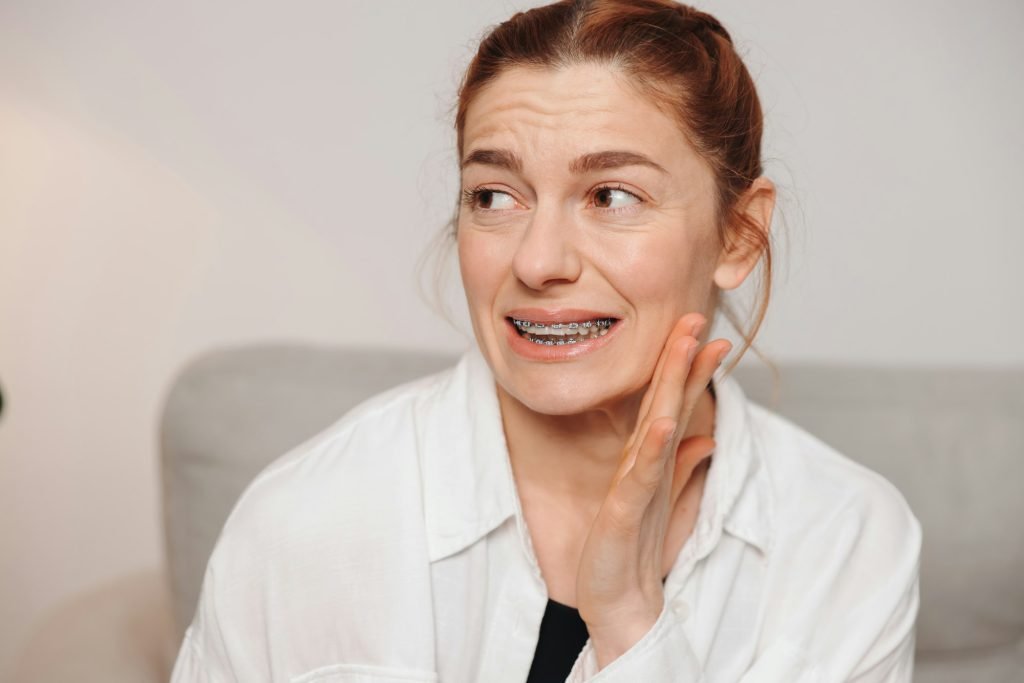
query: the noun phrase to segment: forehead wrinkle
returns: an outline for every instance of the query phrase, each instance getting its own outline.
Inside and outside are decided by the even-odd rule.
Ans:
[[[487,117],[484,123],[474,129],[467,127],[468,133],[465,140],[468,150],[460,164],[460,170],[474,164],[507,170],[520,175],[534,167],[537,161],[543,166],[553,165],[564,167],[570,174],[580,175],[597,170],[626,166],[610,157],[616,150],[575,151],[572,157],[562,156],[567,153],[565,133],[571,128],[574,135],[601,136],[608,130],[604,121],[581,121],[589,112],[583,114],[575,113],[571,123],[557,117],[553,119],[548,116],[511,112],[501,116]],[[603,112],[608,110],[594,108],[594,112]],[[613,146],[619,147],[627,143],[619,142]],[[651,162],[650,166],[660,169],[658,165]]]
[[[695,160],[703,161],[681,133],[677,122],[653,102],[637,94],[632,84],[613,69],[552,71],[540,70],[535,73],[517,68],[500,76],[482,89],[470,104],[465,125],[464,149],[470,154],[479,149],[515,151],[520,161],[519,175],[536,170],[535,162],[548,171],[561,174],[563,168],[576,175],[633,165],[659,171],[662,178],[687,178]],[[580,159],[588,155],[598,155],[609,152],[630,152],[640,154],[653,163],[627,164],[624,159]]]
[[[504,78],[500,77],[485,88],[480,94],[490,90],[493,97],[493,108],[500,112],[518,108],[523,108],[542,115],[555,116],[568,114],[572,115],[582,111],[605,112],[612,111],[604,105],[608,94],[599,87],[581,88],[560,87],[560,84],[544,78],[540,83],[521,84],[503,91],[499,86]]]
[[[549,81],[545,80],[539,84],[531,82],[510,87],[508,81],[521,73],[515,72],[500,77],[483,88],[471,104],[467,113],[466,128],[466,139],[486,137],[498,132],[508,132],[516,136],[516,128],[521,127],[557,131],[566,126],[563,122],[567,117],[578,126],[580,117],[591,115],[614,115],[616,111],[608,105],[605,92],[598,88],[589,88],[581,92],[574,92],[569,88],[557,88]]]
[[[582,119],[605,116],[614,113],[609,108],[601,106],[588,106],[563,107],[561,111],[556,111],[556,107],[550,107],[547,112],[519,103],[494,103],[470,117],[466,130],[467,141],[473,138],[483,138],[503,133],[508,133],[515,137],[535,134],[540,131],[555,133],[565,130],[569,124],[577,128],[587,125]],[[601,119],[590,124],[596,130],[601,128]]]

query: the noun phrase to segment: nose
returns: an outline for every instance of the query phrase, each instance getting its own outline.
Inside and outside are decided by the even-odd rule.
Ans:
[[[518,244],[512,264],[513,272],[519,280],[532,289],[541,290],[558,283],[572,283],[579,278],[581,270],[581,260],[575,244],[577,233],[572,217],[554,205],[542,206],[538,204]]]

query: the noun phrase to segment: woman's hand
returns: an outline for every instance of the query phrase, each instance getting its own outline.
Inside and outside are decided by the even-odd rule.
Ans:
[[[647,633],[663,611],[663,548],[672,520],[672,511],[695,467],[714,450],[714,440],[707,436],[695,436],[681,440],[694,407],[731,345],[726,339],[707,343],[699,354],[695,353],[705,318],[697,312],[682,317],[669,335],[640,408],[635,429],[624,449],[623,457],[608,494],[592,526],[581,555],[575,594],[580,614],[585,621],[601,668],[620,656]]]

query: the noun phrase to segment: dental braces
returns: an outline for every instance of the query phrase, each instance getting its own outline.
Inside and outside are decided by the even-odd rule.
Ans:
[[[552,329],[577,329],[581,328],[585,329],[593,327],[604,328],[608,328],[614,323],[614,319],[606,318],[592,321],[564,323],[553,323],[550,326],[544,323],[537,323],[513,318],[513,322],[516,327],[522,330],[529,328],[545,329],[549,327]]]

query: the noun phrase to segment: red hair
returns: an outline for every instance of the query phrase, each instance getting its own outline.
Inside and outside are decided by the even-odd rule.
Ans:
[[[744,333],[735,313],[723,303],[723,312],[746,342],[725,372],[729,373],[751,345],[766,313],[771,287],[771,246],[769,234],[737,210],[737,200],[762,173],[761,146],[763,122],[760,102],[751,76],[736,51],[730,35],[715,17],[671,0],[564,0],[516,14],[485,35],[463,78],[459,91],[455,125],[459,158],[463,155],[463,134],[468,107],[482,89],[512,67],[555,68],[583,63],[608,64],[623,72],[642,94],[677,120],[682,133],[712,169],[716,183],[719,244],[744,244],[764,252],[764,263],[761,305],[751,330]],[[716,287],[715,306],[720,298]]]

